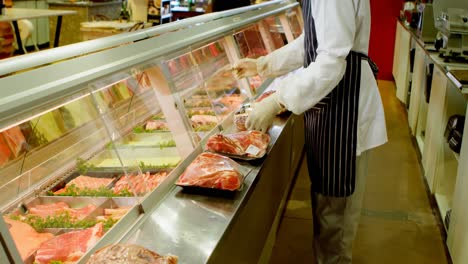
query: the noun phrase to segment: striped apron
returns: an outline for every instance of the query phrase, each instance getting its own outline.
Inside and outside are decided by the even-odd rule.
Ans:
[[[359,97],[361,74],[361,60],[367,59],[373,70],[377,69],[375,65],[366,55],[352,51],[351,50],[346,59],[347,63],[345,75],[336,88],[312,108],[305,112],[305,139],[309,172],[312,184],[312,191],[326,196],[339,197],[347,197],[354,193],[355,181],[357,136]],[[304,68],[308,67],[317,57],[317,43],[314,20],[312,13],[311,0],[303,0],[304,34],[304,45],[305,51]]]

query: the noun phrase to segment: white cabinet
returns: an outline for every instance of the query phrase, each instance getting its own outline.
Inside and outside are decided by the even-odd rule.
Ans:
[[[422,153],[422,163],[425,170],[425,175],[431,192],[433,192],[434,180],[437,159],[441,144],[443,144],[443,137],[445,126],[443,123],[444,110],[446,97],[447,84],[448,80],[444,72],[439,67],[435,67],[432,82],[432,87],[428,109],[424,143],[424,149]]]
[[[467,133],[465,133],[459,160],[458,170],[453,201],[451,219],[447,240],[447,243],[452,260],[454,264],[464,263],[468,263],[468,207],[465,202],[468,201],[468,142]],[[468,131],[468,123],[465,123],[464,132]]]
[[[395,44],[393,65],[392,72],[395,80],[397,91],[397,98],[405,104],[407,104],[408,91],[409,87],[410,55],[411,34],[405,29],[401,23],[397,22]]]
[[[443,220],[444,219],[448,210],[452,208],[452,201],[454,197],[454,192],[459,164],[459,155],[451,150],[445,137],[442,137],[442,141],[437,148],[437,159],[435,164],[434,179],[434,189],[435,197]],[[450,117],[454,115],[464,115],[466,110],[466,101],[464,97],[456,87],[449,81],[447,84],[445,100],[442,115],[441,130],[442,128],[442,134],[445,130],[446,125]]]
[[[412,87],[411,91],[410,102],[408,112],[408,120],[411,131],[413,135],[416,135],[417,130],[418,120],[420,118],[424,115],[424,112],[420,113],[420,103],[424,103],[424,90],[426,86],[426,54],[424,50],[420,45],[416,45],[415,50],[415,60],[413,69],[412,82]]]

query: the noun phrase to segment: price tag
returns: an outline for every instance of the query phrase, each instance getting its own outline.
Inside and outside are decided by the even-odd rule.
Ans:
[[[253,156],[257,156],[261,150],[261,149],[253,145],[249,145],[249,147],[244,151],[248,154],[249,154]]]

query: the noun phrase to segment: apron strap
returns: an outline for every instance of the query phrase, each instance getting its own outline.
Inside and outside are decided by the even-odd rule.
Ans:
[[[369,56],[362,53],[356,52],[362,60],[366,60],[369,64],[376,80],[377,80],[377,76],[379,71],[379,67],[377,65]]]

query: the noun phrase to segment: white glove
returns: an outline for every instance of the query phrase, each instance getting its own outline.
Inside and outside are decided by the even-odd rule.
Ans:
[[[258,75],[257,64],[257,60],[255,59],[245,58],[238,61],[238,62],[233,65],[232,70],[234,74],[235,78],[240,79],[248,77],[250,77]]]
[[[266,133],[269,127],[271,126],[276,115],[280,113],[284,109],[279,102],[276,93],[274,93],[260,102],[254,104],[253,108],[246,121],[246,128],[249,130],[257,130]]]

